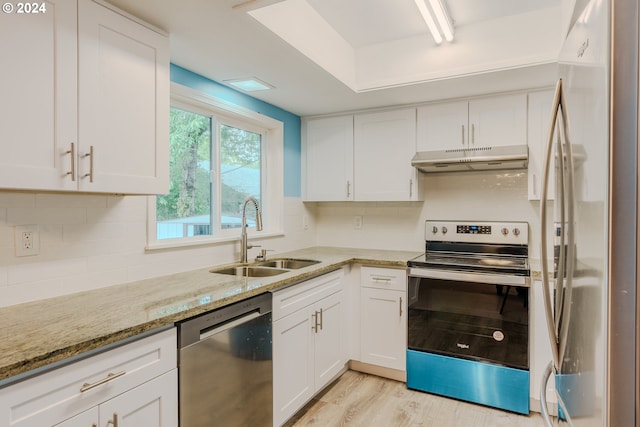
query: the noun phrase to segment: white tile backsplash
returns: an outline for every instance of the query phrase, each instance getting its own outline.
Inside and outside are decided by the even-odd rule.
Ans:
[[[12,192],[0,191],[0,307],[164,275],[236,261],[239,257],[239,241],[200,246],[150,251],[145,250],[147,231],[147,197],[79,194]],[[315,245],[315,224],[313,209],[306,206],[297,198],[285,198],[284,236],[265,238],[251,241],[277,252]],[[13,231],[16,224],[38,224],[40,233],[40,255],[27,257],[15,257],[14,250]],[[309,218],[307,230],[303,229],[303,218],[305,214]]]
[[[424,202],[393,202],[383,203],[361,202],[315,203],[317,228],[317,245],[351,246],[420,251],[424,248],[424,220],[429,219],[466,220],[525,221],[529,222],[531,251],[539,247],[536,236],[539,229],[539,203],[527,200],[527,171],[494,171],[430,174],[423,176],[423,190]],[[363,219],[362,229],[358,230],[354,227],[354,215],[361,215]]]

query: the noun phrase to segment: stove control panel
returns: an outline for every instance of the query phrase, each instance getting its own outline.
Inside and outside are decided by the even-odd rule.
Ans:
[[[457,234],[491,234],[492,229],[491,225],[457,225]]]
[[[437,221],[427,220],[425,226],[425,240],[432,241],[467,242],[489,243],[528,244],[528,222],[499,222],[471,221]]]

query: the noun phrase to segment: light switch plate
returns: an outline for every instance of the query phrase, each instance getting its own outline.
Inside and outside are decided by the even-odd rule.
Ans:
[[[14,232],[15,254],[16,257],[32,256],[38,255],[40,242],[39,237],[39,229],[38,225],[16,225]]]

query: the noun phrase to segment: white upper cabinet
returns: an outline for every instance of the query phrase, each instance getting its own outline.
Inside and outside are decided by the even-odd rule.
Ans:
[[[313,119],[306,122],[306,139],[304,147],[304,156],[306,169],[305,178],[305,185],[306,191],[305,200],[312,201],[345,201],[354,199],[353,192],[353,115],[337,117]]]
[[[527,145],[527,97],[525,93],[519,94],[492,97],[473,100],[469,102],[469,135],[470,147],[482,147],[516,145]]]
[[[3,68],[0,86],[4,95],[0,107],[0,138],[3,142],[3,154],[0,160],[0,188],[16,189],[97,192],[136,194],[159,194],[168,191],[169,44],[168,37],[104,5],[89,0],[45,2],[46,12],[27,16],[15,14],[0,14],[0,45],[6,62],[12,66]]]
[[[415,168],[411,166],[411,160],[416,151],[416,111],[414,108],[356,115],[354,119],[355,172],[354,179],[356,200],[367,201],[404,201],[419,200],[420,192],[418,188],[417,173]]]
[[[446,103],[427,105],[418,109],[418,138],[417,145],[418,151],[483,148],[492,146],[527,145],[527,94],[513,94]]]
[[[428,105],[418,108],[417,113],[417,151],[425,151],[439,149],[459,149],[466,148],[468,141],[468,101],[461,101],[459,102],[443,103]]]
[[[138,194],[159,194],[168,192],[169,98],[169,54],[167,37],[92,1],[80,0],[79,7],[79,157],[78,169],[80,190],[87,191]]]
[[[419,200],[420,194],[416,170],[409,164],[416,151],[416,109],[403,109],[399,110],[335,117],[311,119],[305,122],[305,139],[303,147],[303,157],[305,165],[304,184],[306,201],[404,201]]]
[[[540,200],[542,192],[544,166],[548,139],[551,122],[551,114],[553,105],[554,93],[551,89],[546,91],[534,92],[528,94],[528,136],[529,152],[528,175],[528,200]],[[552,156],[550,161],[549,182],[547,199],[553,199],[555,195],[555,177],[554,160]]]
[[[0,13],[0,44],[4,65],[0,74],[0,92],[2,96],[0,103],[0,141],[2,145],[2,154],[0,158],[0,188],[59,190],[72,190],[78,187],[68,174],[72,169],[71,143],[77,143],[77,12],[76,2],[72,0],[53,0],[45,3],[46,12],[26,15],[7,13]]]

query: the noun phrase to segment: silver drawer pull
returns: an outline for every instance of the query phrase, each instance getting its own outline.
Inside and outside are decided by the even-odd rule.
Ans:
[[[120,371],[122,372],[114,373],[110,373],[104,378],[94,383],[84,383],[80,390],[81,393],[89,390],[104,384],[112,380],[121,376],[125,375],[126,371]]]
[[[385,282],[389,282],[393,279],[391,277],[387,277],[375,276],[371,278],[373,279],[371,280]]]

